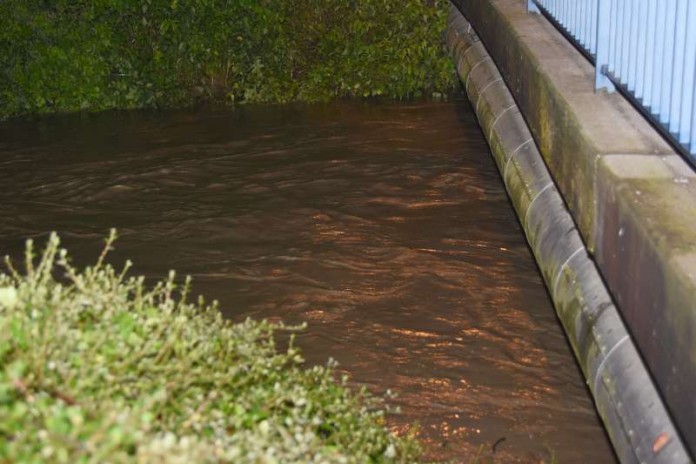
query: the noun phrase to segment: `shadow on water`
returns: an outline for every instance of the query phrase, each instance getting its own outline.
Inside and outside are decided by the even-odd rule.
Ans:
[[[0,199],[4,218],[0,227],[0,252],[18,254],[26,237],[44,237],[50,229],[58,230],[79,264],[94,258],[109,227],[118,226],[120,236],[114,260],[134,259],[137,272],[159,278],[172,268],[194,277],[195,291],[219,300],[226,315],[235,320],[249,316],[310,324],[298,339],[309,363],[324,363],[333,356],[355,384],[366,384],[373,392],[395,391],[402,414],[389,417],[391,427],[404,434],[417,421],[430,458],[467,462],[480,450],[488,456],[495,444],[494,462],[549,462],[552,454],[562,463],[613,462],[612,453],[474,117],[465,102],[377,104],[343,103],[309,106],[193,110],[162,113],[140,112],[58,117],[0,125]]]

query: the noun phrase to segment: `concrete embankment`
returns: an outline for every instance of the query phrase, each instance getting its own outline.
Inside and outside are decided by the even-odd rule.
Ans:
[[[621,96],[594,92],[594,68],[543,17],[528,14],[523,0],[458,0],[451,13],[448,40],[456,65],[541,270],[557,310],[621,462],[690,463],[689,448],[693,453],[696,443],[696,291],[696,175]]]

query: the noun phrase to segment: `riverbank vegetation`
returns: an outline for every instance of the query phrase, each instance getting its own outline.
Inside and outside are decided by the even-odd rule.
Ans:
[[[399,99],[448,92],[455,84],[454,74],[440,38],[446,24],[446,0],[72,0],[3,0],[0,4],[0,117],[39,113],[126,108],[185,106],[199,101],[280,103],[298,100],[319,101],[333,98],[382,96]]]
[[[37,260],[29,243],[21,274],[11,263],[0,278],[0,462],[52,462],[59,463],[106,462],[118,463],[139,462],[185,463],[225,462],[325,462],[329,463],[416,462],[418,454],[417,443],[410,438],[396,438],[384,428],[384,415],[375,399],[363,391],[354,393],[334,377],[331,367],[303,368],[299,350],[290,343],[290,347],[280,351],[274,341],[273,332],[291,330],[265,322],[226,322],[214,306],[188,303],[189,281],[178,287],[173,275],[148,290],[140,277],[126,277],[128,266],[119,272],[104,262],[104,252],[95,265],[80,272],[72,266],[54,234]]]

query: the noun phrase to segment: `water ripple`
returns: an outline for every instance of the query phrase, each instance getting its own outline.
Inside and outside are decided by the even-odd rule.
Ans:
[[[376,392],[395,390],[402,413],[388,419],[395,430],[406,433],[417,420],[430,458],[466,462],[502,438],[494,462],[541,462],[553,449],[561,463],[611,462],[613,457],[513,213],[472,113],[462,102],[442,104],[332,105],[147,113],[108,113],[86,117],[73,116],[1,125],[0,194],[4,220],[0,223],[0,252],[19,254],[24,237],[44,237],[49,230],[59,230],[79,265],[95,256],[109,227],[118,226],[121,237],[112,258],[118,263],[133,257],[138,271],[154,278],[173,268],[194,276],[195,289],[218,300],[229,318],[262,317],[293,323],[307,321],[310,327],[297,338],[309,363],[323,363],[332,356],[356,384],[367,385]]]

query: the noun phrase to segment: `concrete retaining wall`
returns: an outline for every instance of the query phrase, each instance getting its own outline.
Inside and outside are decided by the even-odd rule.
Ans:
[[[605,251],[610,245],[618,247],[614,253],[621,254],[622,241],[609,243],[608,236],[588,232],[596,230],[597,211],[612,210],[604,216],[620,213],[623,199],[614,189],[629,175],[616,164],[628,161],[619,155],[604,159],[596,156],[596,148],[586,141],[582,129],[574,120],[572,111],[565,114],[560,103],[547,100],[549,94],[557,89],[522,82],[525,73],[501,75],[494,61],[466,19],[454,7],[451,13],[447,41],[466,92],[472,104],[538,263],[559,315],[621,462],[687,463],[691,461],[638,351],[582,239]],[[596,182],[597,163],[605,165],[622,178]],[[521,66],[523,60],[515,55],[515,43],[508,42],[503,53]],[[524,104],[518,105],[520,99],[543,107],[525,112]],[[499,30],[502,26],[489,20],[482,22],[483,28]],[[644,150],[669,149],[658,142]],[[629,159],[629,173],[639,168]],[[464,3],[480,6],[489,2],[473,1]],[[640,126],[637,131],[649,132],[650,128]],[[581,156],[581,149],[592,155]],[[593,79],[585,84],[591,89]],[[565,134],[565,140],[555,140]],[[530,122],[531,132],[524,119]]]

